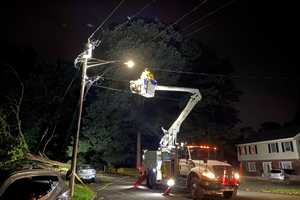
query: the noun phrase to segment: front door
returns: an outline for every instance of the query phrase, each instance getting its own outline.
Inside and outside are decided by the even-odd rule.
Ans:
[[[262,163],[263,167],[263,176],[268,176],[272,168],[272,162],[264,162]]]

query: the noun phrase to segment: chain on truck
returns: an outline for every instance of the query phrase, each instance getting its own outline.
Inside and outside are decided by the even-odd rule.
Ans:
[[[205,145],[179,145],[177,142],[177,135],[180,130],[180,126],[190,113],[197,103],[201,100],[202,96],[198,89],[182,87],[164,86],[158,85],[152,73],[146,69],[141,75],[138,80],[130,81],[130,90],[134,93],[138,94],[147,98],[155,97],[155,92],[160,91],[181,92],[190,94],[189,100],[184,108],[172,125],[167,130],[163,128],[163,136],[160,141],[159,149],[155,151],[145,150],[143,156],[143,173],[148,187],[153,188],[158,184],[168,185],[168,193],[175,184],[179,176],[186,177],[186,185],[194,199],[200,199],[205,196],[220,196],[227,199],[234,198],[237,192],[239,175],[233,171],[233,167],[229,164],[210,157],[204,155],[209,155],[214,152],[216,152],[216,147],[213,147]]]

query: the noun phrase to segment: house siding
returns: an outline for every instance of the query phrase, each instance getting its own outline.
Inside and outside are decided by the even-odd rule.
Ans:
[[[277,140],[262,141],[237,145],[237,155],[240,162],[240,169],[242,174],[252,176],[259,176],[263,175],[264,171],[263,167],[263,163],[266,161],[265,168],[267,164],[271,162],[272,169],[276,169],[281,168],[281,161],[291,161],[292,167],[296,172],[296,173],[300,175],[300,134],[299,134],[292,138],[277,139]],[[256,168],[256,172],[249,171],[248,166],[248,162],[255,162]],[[281,143],[292,142],[293,148],[287,151],[288,148]],[[255,151],[250,153],[250,146],[255,146]],[[272,149],[270,144],[274,143]],[[273,149],[276,152],[272,152]],[[292,146],[287,146],[290,147]]]
[[[280,168],[280,162],[283,161],[291,161],[292,163],[292,168],[297,172],[295,173],[300,174],[300,160],[276,160],[272,161],[268,160],[256,160],[252,161],[243,161],[241,162],[241,166],[242,168],[240,172],[242,175],[253,176],[263,176],[263,163],[266,162],[271,162],[272,164],[272,169],[276,169]],[[248,162],[255,162],[256,164],[256,171],[254,172],[249,171],[248,168]]]

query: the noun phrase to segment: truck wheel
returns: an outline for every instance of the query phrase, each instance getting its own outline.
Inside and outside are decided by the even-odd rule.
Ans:
[[[156,184],[156,178],[155,173],[151,170],[149,170],[147,174],[147,178],[146,183],[148,188],[153,189],[155,188]]]
[[[202,189],[199,184],[199,180],[196,176],[192,177],[189,185],[189,190],[191,194],[192,199],[195,200],[201,200],[203,197],[203,193]]]
[[[225,192],[223,193],[224,199],[229,200],[234,200],[236,196],[237,192],[237,190],[232,191],[234,192]]]

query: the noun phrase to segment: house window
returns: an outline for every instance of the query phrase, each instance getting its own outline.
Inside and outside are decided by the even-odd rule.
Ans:
[[[246,156],[247,154],[247,146],[244,146],[244,152]]]
[[[250,145],[249,148],[249,154],[257,154],[257,145]]]
[[[256,172],[256,163],[254,162],[248,162],[248,172]]]
[[[293,152],[294,150],[293,146],[293,142],[291,141],[287,142],[283,142],[281,143],[283,152],[289,151]]]
[[[290,161],[281,161],[280,164],[281,164],[281,168],[284,169],[293,169],[292,166],[292,162]]]
[[[240,156],[242,152],[241,151],[241,147],[239,145],[238,149],[238,153]]]
[[[268,143],[268,147],[269,153],[279,152],[278,145],[278,143],[270,143],[269,145]]]

